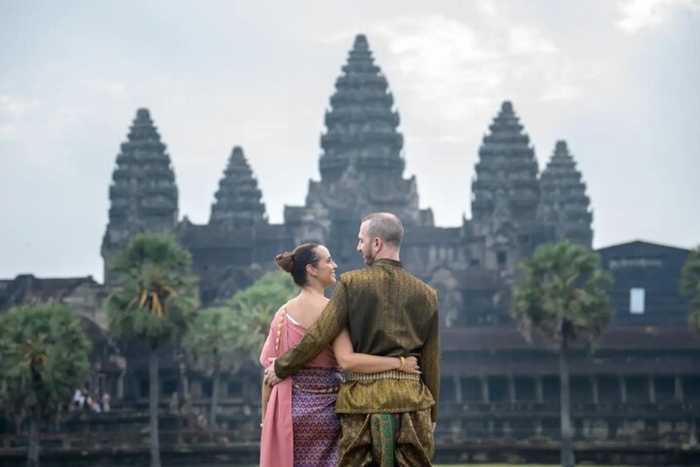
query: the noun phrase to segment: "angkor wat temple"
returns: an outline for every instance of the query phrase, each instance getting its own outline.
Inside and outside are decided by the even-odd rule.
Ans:
[[[174,232],[193,257],[203,306],[218,305],[271,269],[274,255],[308,240],[327,244],[343,271],[364,266],[356,249],[359,220],[372,211],[391,211],[403,220],[406,232],[401,254],[405,268],[433,285],[440,295],[443,336],[442,416],[438,432],[441,439],[558,437],[559,427],[558,360],[541,339],[527,344],[509,318],[509,288],[519,261],[529,256],[538,245],[566,238],[592,248],[592,208],[582,176],[566,141],[556,141],[544,170],[540,172],[532,144],[511,102],[504,101],[484,135],[471,185],[471,216],[458,227],[436,227],[431,210],[420,207],[416,176],[405,178],[404,136],[398,131],[400,119],[385,75],[375,63],[366,38],[358,34],[331,97],[321,141],[320,180],[310,180],[305,205],[284,207],[284,224],[270,224],[254,172],[255,154],[246,157],[242,148],[234,146],[215,194],[208,223],[200,226],[180,217],[175,171],[148,109],[139,109],[117,157],[109,197],[111,205],[101,251],[106,265],[139,232]],[[700,416],[700,340],[686,326],[687,302],[678,293],[678,281],[688,250],[638,241],[598,249],[603,264],[616,278],[611,294],[617,315],[592,356],[582,348],[575,350],[572,366],[573,415],[578,439],[602,440],[691,439]],[[0,311],[16,304],[45,300],[62,300],[87,319],[92,337],[101,344],[94,349],[92,383],[127,404],[144,404],[148,395],[147,363],[136,352],[110,340],[101,301],[114,281],[106,267],[104,286],[90,278],[38,279],[27,275],[0,282]],[[221,420],[232,427],[257,421],[260,373],[250,370],[224,382]],[[161,394],[166,401],[177,390],[181,370],[194,401],[205,405],[212,391],[210,379],[178,364],[177,351],[162,358]]]

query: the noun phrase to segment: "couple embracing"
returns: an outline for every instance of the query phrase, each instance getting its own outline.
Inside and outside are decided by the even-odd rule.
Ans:
[[[440,376],[438,302],[435,290],[403,269],[398,256],[405,229],[394,214],[376,212],[363,219],[360,227],[358,249],[369,268],[344,273],[336,283],[335,266],[328,250],[321,245],[305,244],[276,258],[277,264],[291,275],[303,291],[276,312],[260,357],[261,365],[266,367],[263,388],[263,414],[260,467],[297,467],[430,466],[434,448],[433,433],[437,417]],[[335,288],[329,301],[323,291],[335,282]]]

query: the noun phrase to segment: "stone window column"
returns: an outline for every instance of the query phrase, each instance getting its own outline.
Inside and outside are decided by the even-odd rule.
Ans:
[[[514,378],[512,374],[511,373],[508,377],[507,381],[508,387],[509,400],[512,404],[516,402],[516,390]]]
[[[117,378],[116,385],[116,399],[120,400],[124,398],[124,384],[125,372],[121,370]]]
[[[675,379],[675,386],[674,388],[675,398],[677,402],[684,402],[684,396],[682,376],[676,374]]]
[[[598,380],[596,376],[594,375],[595,376],[590,376],[590,382],[592,394],[592,400],[594,404],[598,404],[599,402],[599,389]]]
[[[543,403],[544,399],[543,394],[543,380],[541,376],[537,376],[536,378],[535,376],[535,385],[536,401],[539,403]]]
[[[620,391],[621,402],[624,404],[628,403],[627,402],[627,393],[626,380],[624,376],[618,376]]]
[[[481,386],[481,390],[482,402],[485,403],[490,403],[488,377],[484,376],[480,377]]]
[[[457,403],[462,403],[463,399],[462,390],[461,377],[458,375],[454,375],[453,378],[455,389],[455,399]]]

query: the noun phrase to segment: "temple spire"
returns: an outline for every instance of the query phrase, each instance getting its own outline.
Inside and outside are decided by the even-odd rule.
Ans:
[[[542,216],[545,223],[554,229],[557,241],[568,239],[575,243],[592,248],[592,213],[590,209],[590,199],[586,193],[586,185],[572,155],[570,153],[566,141],[561,140],[556,142],[555,148],[552,156],[541,176],[542,204]]]
[[[110,205],[108,226],[103,239],[102,252],[105,263],[125,247],[134,235],[145,232],[169,232],[174,229],[178,216],[178,191],[169,155],[152,120],[148,108],[139,108],[130,129],[126,141],[121,144],[121,150],[116,160],[116,165],[109,190]],[[105,280],[109,276],[105,271]]]
[[[243,150],[240,146],[234,146],[223,176],[219,183],[219,187],[215,195],[215,201],[211,207],[210,224],[223,225],[230,227],[247,227],[267,223],[266,207],[262,201],[262,193],[245,156]]]
[[[512,220],[526,223],[534,219],[540,199],[539,185],[537,179],[538,167],[533,148],[529,147],[529,136],[524,132],[511,102],[505,101],[490,127],[490,133],[484,136],[479,152],[479,161],[476,166],[476,178],[472,185],[473,198],[472,211],[474,220],[481,221],[489,219],[494,213],[496,193],[501,192],[506,196],[510,210],[514,216]]]
[[[404,161],[401,155],[403,144],[403,137],[397,130],[399,123],[399,114],[393,109],[394,104],[393,95],[389,92],[387,79],[374,61],[366,36],[362,34],[356,36],[353,46],[348,55],[347,62],[342,68],[342,75],[336,80],[335,91],[330,100],[331,110],[326,112],[325,118],[326,132],[321,138],[322,155],[320,161],[320,169],[323,180],[335,181],[339,179],[352,160],[356,162],[357,171],[382,171],[385,175],[402,177],[404,167]]]

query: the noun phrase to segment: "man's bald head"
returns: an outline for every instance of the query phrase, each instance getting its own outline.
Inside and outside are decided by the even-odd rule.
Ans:
[[[367,223],[367,233],[370,239],[379,237],[386,246],[398,250],[402,243],[404,232],[404,228],[399,218],[393,214],[384,212],[373,213],[363,218],[362,223]]]

